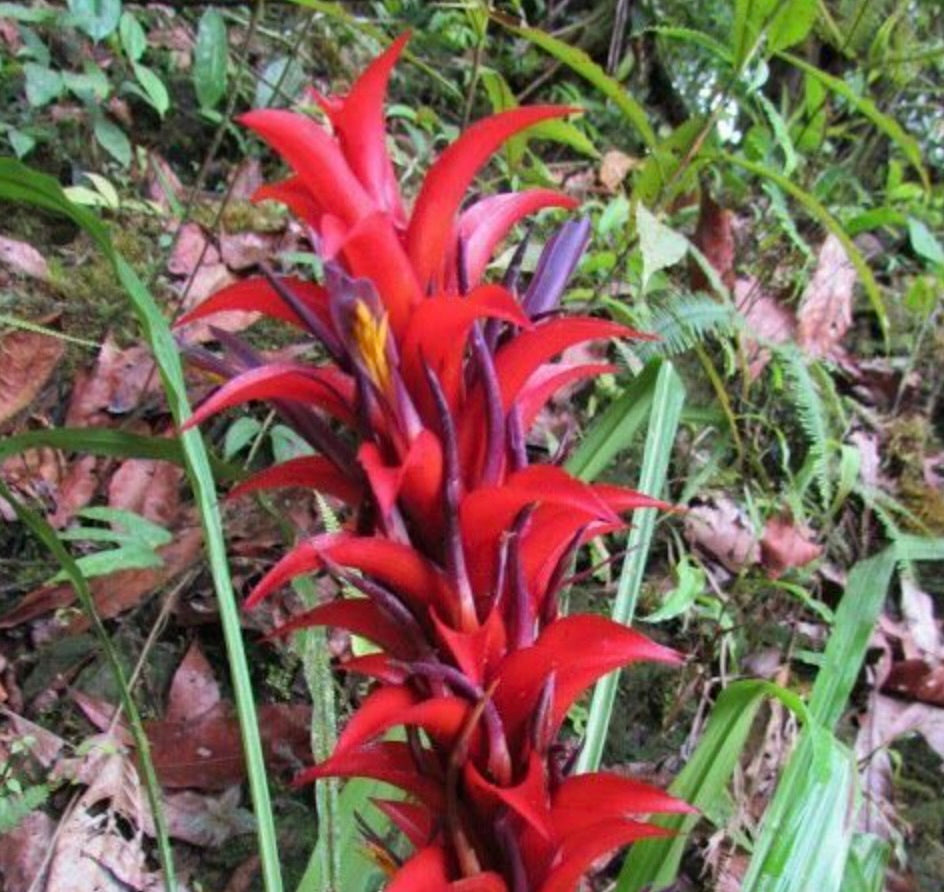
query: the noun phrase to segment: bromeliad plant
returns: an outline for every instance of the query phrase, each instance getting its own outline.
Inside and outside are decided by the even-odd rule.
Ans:
[[[264,362],[240,340],[219,332],[225,358],[203,358],[230,379],[198,409],[190,424],[247,400],[270,400],[317,452],[259,472],[236,492],[283,486],[309,486],[350,506],[348,528],[302,541],[264,576],[247,600],[250,607],[301,573],[327,572],[350,594],[317,606],[281,627],[280,634],[311,626],[338,626],[375,643],[379,651],[349,659],[342,668],[372,678],[376,684],[343,730],[333,755],[302,773],[300,781],[365,775],[400,787],[409,798],[375,803],[407,837],[415,852],[397,866],[387,888],[393,892],[456,891],[571,892],[594,859],[629,842],[663,832],[638,816],[689,808],[661,791],[615,774],[568,775],[574,753],[557,735],[570,705],[600,676],[636,660],[678,661],[677,654],[599,615],[561,615],[559,599],[577,550],[591,538],[622,527],[621,512],[662,503],[625,488],[581,483],[555,464],[532,464],[527,435],[539,409],[558,389],[611,367],[550,361],[568,347],[587,340],[643,336],[607,320],[559,313],[560,297],[588,238],[587,221],[569,222],[549,241],[526,288],[520,286],[515,262],[502,285],[481,282],[492,251],[518,220],[542,207],[573,208],[572,199],[546,189],[488,196],[459,211],[474,176],[506,139],[534,124],[573,112],[567,107],[542,106],[510,110],[474,124],[434,162],[408,215],[385,146],[383,103],[389,76],[406,38],[402,36],[364,72],[344,99],[311,94],[330,122],[330,130],[305,114],[281,110],[253,110],[240,120],[282,155],[295,175],[260,189],[257,197],[282,201],[305,223],[326,265],[323,285],[262,270],[262,275],[225,288],[181,319],[181,324],[226,310],[254,310],[295,325],[316,339],[330,360],[321,366]],[[383,739],[393,726],[405,727],[403,739]]]

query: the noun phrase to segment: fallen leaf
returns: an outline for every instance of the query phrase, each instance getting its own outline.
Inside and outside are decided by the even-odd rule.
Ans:
[[[770,361],[770,352],[765,345],[784,343],[792,339],[796,326],[794,315],[773,297],[764,292],[758,281],[753,276],[736,279],[734,288],[735,304],[745,321],[746,331],[741,340],[741,348],[745,351],[749,377],[752,382],[758,377]]]
[[[920,655],[935,661],[944,658],[944,643],[941,632],[940,624],[935,615],[935,608],[933,598],[918,587],[914,580],[903,574],[900,581],[903,622],[911,639]]]
[[[0,337],[0,424],[28,406],[45,385],[60,362],[65,351],[64,343],[55,337],[30,331],[14,330]]]
[[[733,572],[758,561],[760,552],[758,542],[748,518],[741,508],[725,496],[719,496],[706,503],[695,505],[686,512],[684,526],[686,536],[691,543],[700,547],[720,561],[725,567]]]
[[[873,689],[870,694],[867,709],[861,717],[854,747],[855,754],[862,767],[860,773],[864,802],[857,819],[858,829],[873,833],[886,840],[897,835],[897,812],[894,802],[894,774],[891,757],[887,745],[890,740],[882,738],[885,732],[880,726],[881,708],[877,703],[878,692]]]
[[[272,255],[281,236],[248,231],[230,233],[223,231],[219,238],[221,256],[224,263],[230,270],[242,271],[252,268]]]
[[[167,269],[171,274],[179,276],[192,276],[198,267],[212,266],[220,262],[219,252],[213,245],[200,225],[193,222],[187,222],[180,229],[167,262]]]
[[[65,461],[61,453],[51,448],[41,447],[26,450],[16,455],[11,456],[0,464],[0,476],[11,490],[28,500],[39,501],[48,506],[54,505],[59,486],[64,474]],[[16,516],[12,507],[4,500],[0,498],[0,517],[11,522]]]
[[[222,790],[245,780],[245,766],[238,721],[228,704],[221,703],[196,721],[175,722],[163,720],[145,721],[145,729],[150,742],[155,769],[163,786],[172,789],[193,788],[203,790]],[[310,757],[310,706],[289,704],[264,704],[259,707],[259,726],[267,762],[274,768],[295,773]]]
[[[253,883],[260,867],[260,858],[258,854],[253,854],[246,859],[243,863],[239,865],[230,877],[224,892],[248,892],[253,887]]]
[[[239,164],[232,176],[229,192],[230,201],[250,201],[258,188],[263,185],[264,179],[260,158],[252,157],[245,160]]]
[[[939,664],[933,667],[922,659],[909,659],[894,663],[881,688],[882,692],[894,694],[907,699],[944,707],[944,665]]]
[[[886,747],[905,734],[917,733],[922,734],[929,746],[944,760],[944,708],[920,702],[907,702],[882,694],[877,694],[870,710],[877,727],[876,746]]]
[[[59,485],[55,498],[56,508],[47,519],[54,528],[60,529],[68,524],[74,517],[77,511],[87,506],[94,497],[99,485],[99,480],[96,471],[98,467],[98,457],[91,455],[82,455],[69,464]]]
[[[148,520],[166,527],[172,526],[180,511],[180,496],[179,491],[183,478],[183,470],[177,465],[164,461],[149,459],[128,459],[121,463],[110,480],[108,490],[108,503],[110,507],[134,512]]]
[[[830,232],[821,247],[813,275],[803,294],[797,313],[798,322],[797,341],[800,347],[813,357],[826,356],[841,340],[850,327],[852,320],[853,289],[858,275],[838,238]]]
[[[78,374],[70,399],[65,425],[70,427],[93,426],[107,426],[113,415],[127,414],[136,408],[147,395],[161,392],[162,387],[151,352],[145,345],[135,345],[120,349],[110,335],[104,340],[92,371]]]
[[[21,739],[26,738],[30,741],[29,746],[30,753],[37,762],[45,768],[51,766],[65,746],[65,741],[57,735],[43,727],[18,714],[6,709],[0,709],[0,714],[9,724],[9,730],[5,729],[0,730],[0,741],[10,742],[15,739]]]
[[[714,201],[706,189],[702,189],[700,211],[699,217],[693,241],[719,275],[720,279],[729,290],[733,291],[735,284],[735,242],[733,230],[733,214],[730,210],[723,208]],[[690,265],[691,275],[691,285],[693,290],[710,290],[710,284],[702,269],[694,262]]]
[[[21,275],[42,280],[48,280],[50,275],[48,265],[45,259],[37,249],[28,243],[5,237],[0,235],[0,262]]]
[[[241,787],[237,785],[227,789],[219,795],[206,794],[188,790],[167,794],[162,797],[162,806],[169,836],[197,846],[217,848],[233,837],[254,832],[256,826],[254,817],[250,811],[240,806]],[[150,812],[144,811],[142,828],[148,836],[156,836]]]
[[[629,172],[639,167],[641,161],[617,150],[609,150],[603,156],[598,174],[600,182],[609,193],[616,193]]]
[[[27,892],[34,887],[34,880],[44,862],[57,825],[44,811],[37,810],[30,813],[11,830],[0,835],[0,875],[4,892]],[[53,890],[48,884],[36,887]]]
[[[184,722],[197,719],[219,704],[220,700],[220,692],[211,667],[196,641],[193,641],[176,671],[170,687],[165,715],[165,720],[172,722]]]
[[[761,553],[761,562],[770,577],[775,579],[782,575],[787,569],[804,566],[822,555],[823,547],[811,541],[811,533],[807,528],[797,526],[790,517],[771,517],[766,523],[760,543]]]

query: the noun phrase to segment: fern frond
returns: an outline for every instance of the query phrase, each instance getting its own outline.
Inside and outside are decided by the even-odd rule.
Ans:
[[[657,336],[659,340],[638,345],[635,352],[644,361],[656,356],[670,357],[685,352],[710,337],[730,337],[741,327],[742,321],[734,307],[704,295],[681,294],[652,309],[650,317],[645,320],[644,327],[646,331]]]
[[[786,394],[796,409],[798,422],[808,442],[808,457],[813,463],[816,481],[824,507],[828,508],[832,501],[832,482],[829,464],[831,449],[829,414],[818,385],[808,365],[809,360],[793,343],[773,347],[774,357],[781,365],[787,385]]]

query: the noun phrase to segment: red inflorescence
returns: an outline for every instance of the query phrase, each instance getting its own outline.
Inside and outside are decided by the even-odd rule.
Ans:
[[[472,124],[432,165],[408,216],[387,151],[383,104],[390,72],[406,41],[404,35],[368,67],[344,99],[311,94],[330,120],[330,131],[302,112],[257,109],[240,121],[264,139],[295,171],[290,178],[261,188],[257,197],[282,201],[305,223],[326,265],[323,285],[269,272],[225,288],[178,321],[180,325],[224,310],[251,309],[293,324],[318,340],[331,361],[322,366],[264,362],[244,343],[220,332],[226,356],[208,361],[231,379],[200,407],[189,424],[248,400],[269,400],[318,453],[270,468],[241,485],[240,492],[283,486],[309,486],[348,505],[351,521],[344,531],[303,540],[270,570],[247,599],[250,606],[301,573],[325,572],[364,597],[339,597],[291,620],[279,633],[309,626],[341,627],[374,643],[379,651],[347,660],[343,669],[372,678],[375,685],[345,728],[331,757],[301,773],[300,782],[359,775],[386,781],[408,794],[403,801],[379,800],[375,804],[404,833],[415,851],[390,878],[389,892],[571,892],[593,860],[630,842],[664,832],[639,816],[690,809],[664,792],[614,774],[568,775],[573,753],[557,737],[569,707],[600,676],[639,659],[677,663],[677,654],[616,623],[595,615],[561,615],[557,598],[577,549],[592,538],[620,527],[623,511],[662,503],[625,488],[583,483],[553,464],[532,464],[526,447],[528,431],[541,407],[557,390],[610,366],[551,361],[570,346],[593,339],[644,337],[608,320],[558,313],[559,300],[589,236],[587,221],[568,222],[547,245],[525,289],[513,264],[502,285],[481,282],[492,252],[517,221],[543,207],[574,208],[570,197],[545,189],[489,196],[460,211],[462,199],[477,173],[506,139],[537,123],[573,112],[556,105],[514,109]],[[394,725],[406,728],[400,740],[383,739]]]

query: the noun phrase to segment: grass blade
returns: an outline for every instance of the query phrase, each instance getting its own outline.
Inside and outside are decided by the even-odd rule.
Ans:
[[[670,787],[670,792],[695,806],[718,824],[729,809],[727,786],[739,760],[758,710],[766,698],[774,696],[802,719],[807,716],[806,707],[798,696],[770,682],[759,680],[746,680],[733,683],[719,695],[704,731],[692,756]],[[661,889],[674,882],[689,833],[700,819],[698,814],[654,818],[652,822],[671,830],[673,836],[636,842],[624,863],[616,888],[618,892],[640,892],[645,888]]]
[[[659,495],[664,491],[669,461],[685,396],[684,386],[671,363],[665,361],[659,369],[656,379],[645,449],[638,489],[648,494]],[[628,624],[632,621],[652,538],[657,513],[655,509],[638,509],[633,514],[633,525],[627,540],[627,556],[623,563],[611,617],[617,622]],[[618,671],[607,676],[596,685],[590,705],[585,742],[576,767],[578,773],[596,770],[599,765],[614,703],[619,675]]]
[[[282,883],[276,836],[251,681],[240,627],[239,612],[228,569],[220,516],[209,459],[200,433],[192,428],[180,437],[188,473],[203,527],[210,569],[216,592],[230,669],[250,788],[256,818],[262,876],[266,892],[281,892]],[[157,363],[170,409],[176,423],[180,425],[191,415],[179,354],[168,325],[144,283],[116,250],[104,225],[94,214],[68,200],[57,181],[11,159],[0,159],[0,198],[28,203],[68,217],[87,232],[110,261],[130,300]]]
[[[628,447],[648,416],[652,407],[655,385],[661,363],[657,360],[648,364],[639,376],[634,379],[620,396],[592,424],[583,437],[579,446],[566,462],[567,469],[576,476],[587,481],[592,480],[609,465],[617,454]]]
[[[514,19],[493,11],[491,17],[507,29],[523,37],[555,58],[583,78],[602,94],[614,102],[629,122],[639,133],[648,148],[655,149],[658,140],[644,109],[620,82],[610,76],[582,50],[568,44],[537,28],[521,26]]]

